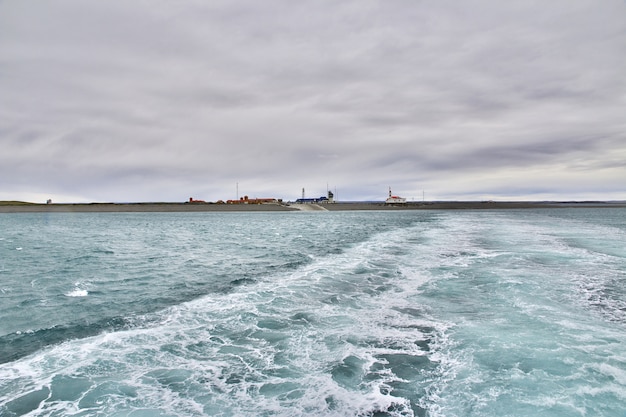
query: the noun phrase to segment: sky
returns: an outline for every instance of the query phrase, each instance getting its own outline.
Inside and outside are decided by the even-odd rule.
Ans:
[[[622,0],[463,0],[263,0],[0,0],[0,200],[71,202],[142,202],[233,199],[238,197],[294,199],[321,196],[331,189],[339,200],[385,200],[389,189],[408,200],[626,200],[626,1]]]

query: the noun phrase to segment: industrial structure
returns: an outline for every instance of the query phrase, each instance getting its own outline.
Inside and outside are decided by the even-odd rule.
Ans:
[[[296,200],[296,203],[302,204],[306,204],[329,203],[334,203],[334,194],[330,191],[327,192],[327,196],[323,196],[315,198],[305,198],[304,195],[304,187],[303,189],[302,198]]]

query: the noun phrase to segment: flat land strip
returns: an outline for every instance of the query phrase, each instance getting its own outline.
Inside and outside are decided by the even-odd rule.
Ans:
[[[75,204],[41,204],[10,201],[0,201],[0,213],[43,213],[66,212],[244,212],[263,211],[267,212],[284,211],[298,211],[303,209],[305,205],[292,203],[274,204],[228,204],[206,203],[101,203]],[[470,201],[441,201],[437,202],[411,202],[400,205],[388,205],[383,202],[342,202],[319,204],[319,210],[305,210],[310,211],[389,210],[457,210],[502,209],[555,208],[573,208],[626,207],[626,201],[612,202],[544,202],[486,201],[482,202]]]

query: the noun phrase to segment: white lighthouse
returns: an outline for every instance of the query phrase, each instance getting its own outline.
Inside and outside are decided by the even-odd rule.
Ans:
[[[388,197],[385,202],[387,204],[405,204],[406,202],[406,198],[401,197],[392,195],[392,191],[390,186],[389,188],[389,192]]]

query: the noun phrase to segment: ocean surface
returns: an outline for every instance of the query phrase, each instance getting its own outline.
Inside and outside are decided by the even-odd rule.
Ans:
[[[617,208],[523,210],[227,213],[36,213],[0,214],[0,416],[464,416],[626,416],[626,209]]]

